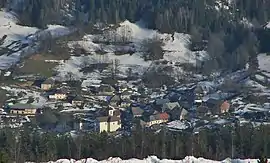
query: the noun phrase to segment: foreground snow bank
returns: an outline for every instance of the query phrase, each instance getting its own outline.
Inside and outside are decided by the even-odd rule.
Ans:
[[[188,156],[186,157],[182,160],[173,160],[165,159],[161,160],[159,159],[155,156],[150,156],[147,158],[142,160],[136,159],[123,160],[119,158],[110,158],[106,160],[101,161],[97,161],[97,160],[91,158],[79,160],[78,161],[65,159],[61,159],[54,162],[52,161],[48,163],[257,163],[258,160],[256,159],[245,159],[247,160],[233,159],[235,160],[228,159],[221,161],[215,161],[202,158],[196,158],[192,156]]]

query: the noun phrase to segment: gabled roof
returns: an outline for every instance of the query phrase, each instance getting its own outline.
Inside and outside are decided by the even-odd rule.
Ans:
[[[171,102],[163,104],[163,108],[168,109],[172,109],[176,107],[180,107],[180,104],[177,102]]]
[[[182,108],[181,113],[181,115],[185,115],[189,113],[186,109]]]
[[[98,117],[97,120],[100,122],[117,122],[121,120],[120,117],[114,116],[106,116],[102,117]]]
[[[37,109],[38,107],[31,104],[27,104],[17,103],[15,104],[10,106],[10,109]]]
[[[150,121],[161,120],[168,120],[169,119],[169,115],[166,113],[158,113],[160,114],[151,115],[150,117]]]
[[[115,95],[111,97],[109,101],[112,102],[117,102],[121,100],[121,97],[119,95]]]
[[[49,78],[45,80],[42,84],[54,84],[54,80],[51,78]]]
[[[57,89],[55,92],[55,94],[67,94],[67,91],[64,89]]]

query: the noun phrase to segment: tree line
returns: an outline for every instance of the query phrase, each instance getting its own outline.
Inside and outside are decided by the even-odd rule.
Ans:
[[[0,162],[10,162],[14,161],[18,162],[31,161],[39,162],[51,160],[55,160],[61,158],[71,158],[78,159],[91,157],[99,160],[106,159],[110,157],[120,157],[124,159],[134,158],[144,158],[150,155],[155,155],[160,158],[175,159],[181,159],[189,155],[218,160],[222,160],[229,157],[238,158],[260,158],[261,156],[270,157],[270,130],[269,126],[262,126],[255,128],[250,124],[232,127],[223,127],[212,129],[204,129],[197,133],[189,131],[181,132],[177,132],[169,131],[165,128],[157,132],[149,130],[144,130],[139,127],[128,136],[121,136],[115,137],[106,133],[81,133],[76,135],[68,134],[62,134],[50,132],[43,132],[26,127],[22,130],[14,129],[2,129],[0,132]]]

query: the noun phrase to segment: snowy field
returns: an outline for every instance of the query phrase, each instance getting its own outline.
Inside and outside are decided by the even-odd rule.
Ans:
[[[26,52],[34,52],[35,45],[37,36],[41,36],[45,34],[46,33],[50,32],[53,37],[57,37],[65,35],[71,32],[70,31],[69,29],[65,27],[57,25],[48,25],[48,28],[44,30],[40,30],[36,28],[18,25],[19,22],[16,17],[14,13],[10,12],[7,12],[0,10],[0,69],[7,69],[14,64],[19,61],[23,51]]]
[[[23,97],[16,99],[19,103],[22,103],[26,104],[29,99],[29,98],[33,98],[34,99],[33,103],[30,103],[37,106],[44,106],[46,104],[47,100],[47,99],[40,95],[42,94],[39,92],[28,90],[23,89],[19,88],[6,86],[3,86],[0,88],[9,92],[10,93],[6,95],[9,96],[15,96],[21,93],[23,93]]]
[[[141,74],[151,66],[152,62],[150,61],[145,61],[142,57],[144,50],[142,47],[142,44],[144,40],[156,38],[160,39],[163,43],[162,48],[164,52],[164,56],[163,59],[168,61],[172,66],[176,63],[191,63],[195,64],[197,60],[202,60],[208,55],[203,51],[196,54],[188,49],[190,42],[190,36],[186,34],[176,33],[172,34],[160,33],[158,31],[145,28],[141,23],[132,23],[128,21],[124,21],[115,29],[104,29],[102,34],[89,35],[85,35],[81,41],[72,42],[68,43],[71,48],[79,45],[82,48],[86,51],[92,55],[80,56],[73,56],[65,63],[61,65],[56,68],[59,73],[58,77],[64,78],[68,72],[74,73],[75,78],[89,78],[98,79],[100,74],[95,72],[87,74],[84,74],[79,71],[82,66],[83,62],[87,60],[94,64],[99,62],[104,63],[109,63],[113,60],[117,59],[120,63],[120,70],[124,75],[128,68],[132,68],[132,72]],[[122,45],[112,43],[114,40],[121,40],[123,35],[128,36],[129,43]],[[99,54],[98,51],[100,51],[102,50],[104,54]],[[111,44],[106,44],[102,42],[112,42]],[[116,55],[116,52],[121,52],[121,55]],[[130,51],[134,52],[133,55],[129,54]]]
[[[165,159],[161,160],[159,159],[155,156],[150,156],[147,158],[142,160],[136,159],[123,160],[119,158],[110,158],[106,160],[101,161],[97,161],[97,160],[91,158],[79,160],[78,161],[65,159],[61,159],[57,161],[53,162],[55,161],[48,162],[51,163],[256,163],[259,161],[256,159],[249,159],[243,160],[237,159],[231,160],[233,159],[227,159],[222,161],[218,161],[210,160],[202,158],[196,158],[192,156],[188,156],[186,157],[182,160],[173,160]]]
[[[264,71],[270,72],[270,55],[264,54],[260,54],[259,56],[258,54],[259,68]]]
[[[15,24],[18,22],[16,18],[12,13],[8,13],[3,11],[0,11],[0,34],[1,42],[0,47],[9,47],[9,49],[15,49],[15,48],[20,46],[21,43],[29,43],[29,41],[26,37],[31,34],[35,34],[34,33],[39,30],[36,28],[22,26]],[[9,54],[4,54],[0,56],[0,69],[4,69],[8,68],[13,64],[19,61],[20,55],[20,51],[19,51],[8,55]],[[7,36],[4,40],[3,37],[6,35]]]

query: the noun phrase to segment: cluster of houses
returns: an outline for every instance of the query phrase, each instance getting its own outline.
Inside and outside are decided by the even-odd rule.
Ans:
[[[215,114],[223,114],[229,111],[231,106],[228,98],[221,99],[215,98],[210,98],[206,100],[200,99],[196,99],[196,97],[201,97],[201,94],[205,94],[205,92],[197,93],[194,96],[194,87],[186,89],[178,89],[170,90],[165,87],[158,89],[148,89],[143,86],[142,82],[134,82],[131,84],[124,81],[118,82],[118,84],[102,84],[102,82],[93,81],[92,84],[76,86],[72,86],[68,83],[57,83],[54,79],[50,78],[39,83],[39,91],[43,93],[43,96],[47,98],[48,103],[54,102],[65,103],[69,103],[73,108],[77,108],[79,109],[69,113],[72,114],[83,112],[83,115],[74,118],[74,122],[73,129],[78,130],[91,130],[99,132],[114,132],[123,129],[126,124],[126,120],[132,123],[134,119],[139,120],[142,127],[151,127],[157,125],[164,124],[168,122],[178,120],[182,121],[189,120],[195,117],[202,117]],[[39,114],[43,114],[43,108],[49,106],[37,106],[30,104],[15,103],[11,105],[7,105],[9,115],[33,117]],[[130,114],[132,118],[127,118],[126,113]],[[62,109],[66,111],[70,111],[64,106]],[[90,111],[92,116],[88,116]]]

